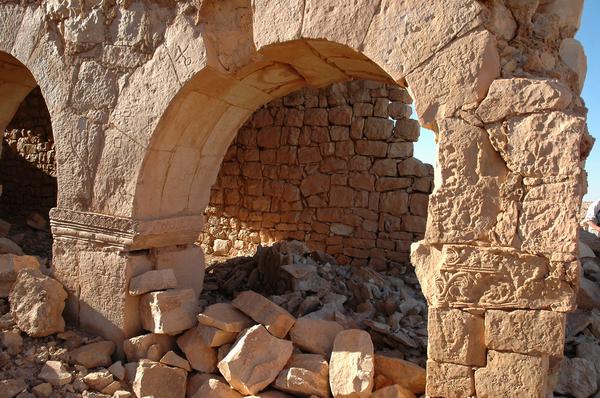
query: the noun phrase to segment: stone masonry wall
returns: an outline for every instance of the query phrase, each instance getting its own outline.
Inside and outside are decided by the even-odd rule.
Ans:
[[[0,215],[5,218],[10,218],[14,216],[27,216],[30,212],[35,211],[45,214],[56,205],[56,167],[53,135],[49,113],[39,88],[35,88],[25,99],[5,131],[3,132],[2,151],[0,159],[0,180],[3,190],[0,200]]]
[[[287,239],[305,240],[311,248],[326,251],[342,263],[356,263],[382,267],[391,262],[407,263],[411,243],[422,238],[425,230],[428,198],[432,188],[433,168],[413,158],[413,142],[419,138],[419,122],[410,119],[412,101],[406,89],[369,81],[354,81],[332,85],[324,89],[304,89],[272,102],[255,112],[242,128],[228,150],[212,192],[203,239],[205,252],[220,255],[231,255],[251,252],[259,245]]]

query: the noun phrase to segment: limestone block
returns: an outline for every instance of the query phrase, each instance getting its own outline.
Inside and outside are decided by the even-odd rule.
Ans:
[[[600,308],[600,287],[597,282],[595,282],[584,277],[585,278],[581,278],[580,283],[579,289],[577,297],[577,302],[578,308],[589,309]]]
[[[571,102],[573,96],[569,89],[556,80],[544,79],[510,78],[512,79],[497,79],[493,81],[486,96],[477,109],[477,114],[484,123],[498,122],[510,116],[540,112],[548,110],[561,110],[567,108]]]
[[[168,351],[160,360],[159,362],[165,365],[176,367],[186,370],[186,371],[191,372],[191,368],[189,362],[172,351]]]
[[[72,363],[76,363],[89,369],[97,367],[109,367],[112,363],[111,355],[114,353],[116,347],[114,342],[110,341],[101,341],[82,346],[70,352],[69,356]]]
[[[431,360],[427,360],[427,379],[426,392],[428,396],[435,397],[460,398],[474,395],[475,391],[473,370],[472,367],[448,363],[441,363]]]
[[[401,386],[397,385],[390,385],[392,386],[387,386],[377,390],[371,395],[371,398],[414,398],[415,394],[409,390]]]
[[[559,53],[561,59],[578,77],[577,85],[578,93],[580,93],[584,84],[587,72],[587,59],[583,47],[579,41],[573,38],[565,38],[561,43]]]
[[[67,293],[59,282],[44,275],[38,269],[25,269],[20,271],[9,296],[11,311],[16,324],[22,331],[33,337],[42,337],[64,331],[65,323],[62,314],[67,297]]]
[[[97,391],[101,391],[109,385],[114,381],[112,374],[106,370],[98,370],[100,371],[91,372],[85,375],[83,379],[86,385],[93,389]]]
[[[198,304],[196,295],[193,289],[170,289],[165,291],[148,293],[143,296],[140,302],[140,312],[142,327],[154,333],[174,335],[192,327],[196,324],[196,317],[198,313]]]
[[[207,345],[196,327],[187,331],[177,339],[177,344],[185,355],[190,364],[193,369],[203,372],[210,373],[215,370],[217,362],[217,354],[216,350]]]
[[[596,371],[597,380],[600,385],[600,345],[596,344],[596,342],[592,340],[593,341],[585,341],[578,343],[576,349],[577,357],[586,359],[590,362],[594,364]]]
[[[405,77],[415,100],[415,108],[422,125],[426,127],[435,127],[436,120],[453,116],[456,111],[464,106],[476,106],[485,96],[491,83],[500,73],[500,61],[494,36],[486,30],[478,30],[460,38],[439,52],[426,63]]]
[[[543,398],[547,395],[546,387],[549,364],[547,356],[539,357],[513,353],[505,353],[489,350],[487,356],[487,362],[486,367],[475,370],[475,384],[476,396],[482,398],[504,396],[522,396]]]
[[[142,295],[149,292],[177,288],[177,280],[174,271],[171,269],[163,269],[161,270],[156,270],[148,271],[131,279],[129,285],[129,293],[132,295]]]
[[[371,396],[374,383],[373,381],[375,364],[373,346],[370,335],[364,331],[356,329],[349,329],[338,333],[335,339],[330,361],[329,371],[330,377],[329,381],[331,390],[335,398],[353,397],[362,398],[366,398]]]
[[[37,257],[33,256],[22,256],[11,254],[2,254],[0,257],[0,298],[7,298],[20,270],[25,269],[40,269],[41,265]]]
[[[293,346],[291,342],[274,337],[261,325],[256,325],[243,332],[224,359],[219,362],[218,367],[221,373],[232,387],[243,394],[248,395],[256,394],[274,381],[279,373],[285,366],[292,354]]]
[[[339,332],[343,331],[344,327],[335,321],[331,321],[302,317],[297,319],[294,325],[290,331],[290,337],[295,346],[307,352],[323,355],[327,357],[331,354],[335,338]]]
[[[182,249],[180,246],[157,249],[155,254],[156,258],[156,266],[157,270],[170,269],[174,271],[177,281],[177,287],[181,289],[186,288],[193,288],[197,296],[202,292],[205,268],[203,252],[201,248],[193,245],[189,245]]]
[[[463,365],[480,366],[484,366],[486,359],[486,348],[484,338],[484,318],[461,310],[447,310],[435,308],[430,308],[428,315],[428,357],[439,362],[449,362]]]
[[[218,303],[206,307],[204,311],[198,315],[198,320],[200,324],[217,328],[226,332],[237,333],[253,325],[253,321],[229,303]]]
[[[158,398],[185,398],[187,372],[183,369],[166,366],[159,363],[147,360],[140,360],[133,385],[133,391],[138,397],[151,396]]]
[[[511,311],[488,310],[485,314],[485,343],[488,348],[498,351],[506,351],[524,354],[537,355],[547,355],[555,357],[562,357],[564,347],[566,314],[549,311],[525,311],[521,310]]]
[[[238,333],[236,332],[227,332],[211,326],[207,326],[202,324],[197,324],[196,328],[206,344],[210,347],[219,347],[226,344],[234,342],[237,337]]]
[[[70,383],[72,379],[72,375],[71,374],[63,363],[59,361],[46,361],[37,377],[55,386],[61,386]]]
[[[584,358],[564,358],[559,373],[559,380],[557,385],[554,390],[561,394],[572,396],[576,398],[583,398],[592,396],[593,393],[597,391],[598,380],[594,363]]]
[[[213,377],[205,381],[200,387],[195,394],[190,397],[195,398],[242,398],[242,395],[235,390],[231,388],[228,384],[218,379]]]
[[[129,362],[135,362],[147,357],[148,349],[152,346],[156,346],[160,348],[160,354],[161,356],[173,348],[174,344],[174,338],[171,336],[152,333],[133,337],[124,341],[123,344],[123,350]]]
[[[328,374],[329,370],[327,362],[322,355],[312,354],[293,354],[288,364],[279,374],[273,385],[277,389],[297,395],[306,396],[315,396],[323,398],[329,397],[329,391]]]
[[[554,111],[547,113],[539,113],[523,116],[517,116],[511,117],[501,123],[495,124],[487,128],[492,144],[501,155],[510,170],[525,176],[539,177],[557,175],[573,175],[579,170],[580,152],[580,146],[585,129],[585,119],[559,111]]]
[[[267,299],[263,296],[252,291],[246,291],[241,293],[232,301],[232,305],[250,317],[257,322],[262,324],[274,337],[284,338],[295,322],[295,318],[288,312],[279,306]]]
[[[479,247],[460,245],[444,245],[441,251],[432,246],[419,243],[413,245],[411,258],[416,268],[416,273],[428,302],[435,307],[449,306],[458,308],[472,307],[496,309],[501,308],[538,309],[550,309],[563,312],[573,310],[575,306],[575,295],[573,289],[565,276],[565,264],[560,262],[550,262],[545,257],[525,254],[516,250],[507,248]],[[461,289],[451,289],[458,277],[461,281]],[[555,276],[563,272],[562,278]]]
[[[426,370],[411,362],[382,353],[375,354],[375,374],[378,378],[382,376],[392,384],[396,384],[409,390],[416,394],[421,394],[425,392],[426,378]]]

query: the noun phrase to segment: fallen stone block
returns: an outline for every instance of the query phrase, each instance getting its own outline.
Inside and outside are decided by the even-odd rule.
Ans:
[[[335,321],[330,321],[303,317],[297,319],[294,325],[289,332],[291,339],[294,345],[307,352],[324,355],[328,358],[331,353],[336,335],[340,332],[344,330],[344,327]]]
[[[142,327],[145,329],[155,333],[174,335],[179,333],[192,327],[196,324],[196,318],[198,311],[198,303],[194,289],[170,289],[165,291],[148,293],[143,296],[140,301],[140,315]]]
[[[383,376],[390,381],[390,384],[397,384],[408,389],[416,394],[421,394],[425,392],[426,378],[426,370],[411,362],[382,353],[377,353],[375,356],[375,374],[379,376]]]
[[[169,289],[173,289],[177,287],[177,280],[174,271],[169,268],[164,268],[166,269],[148,271],[131,279],[129,283],[129,294],[134,295],[142,295],[149,292],[156,291],[160,291]]]
[[[600,308],[600,287],[597,283],[590,280],[584,277],[580,278],[580,284],[577,297],[577,302],[578,308],[583,309],[589,309]]]
[[[409,390],[401,386],[397,385],[390,385],[392,386],[387,386],[375,391],[371,396],[371,398],[415,398],[415,394]]]
[[[72,375],[71,374],[63,363],[59,361],[46,361],[37,377],[55,386],[61,386],[70,383],[72,379]]]
[[[0,332],[1,337],[0,340],[3,347],[5,348],[9,355],[15,355],[19,354],[22,350],[23,344],[23,339],[20,334],[20,332],[9,331]]]
[[[252,291],[246,291],[241,293],[232,301],[232,305],[247,315],[255,321],[261,324],[274,336],[280,338],[284,338],[290,329],[294,324],[295,318],[287,311],[261,295]]]
[[[217,354],[216,349],[212,348],[205,343],[197,328],[192,328],[187,331],[177,339],[177,344],[185,355],[192,368],[202,372],[211,373],[216,370],[217,358]]]
[[[101,393],[104,394],[111,396],[117,391],[121,389],[121,383],[118,381],[114,381],[101,390]]]
[[[31,389],[33,394],[37,398],[48,398],[51,394],[53,390],[52,384],[51,384],[47,382],[46,383],[42,383],[38,384]]]
[[[11,398],[24,395],[19,393],[27,392],[27,385],[24,380],[20,379],[6,379],[0,381],[0,398]]]
[[[594,363],[584,358],[564,358],[560,368],[558,383],[555,388],[555,392],[577,398],[586,398],[592,396],[597,389],[598,384],[598,380]]]
[[[329,397],[328,367],[328,363],[322,355],[314,354],[293,354],[287,366],[279,374],[273,385],[277,389],[293,394],[304,396],[315,396],[323,398]]]
[[[150,396],[154,398],[185,398],[187,372],[182,369],[168,366],[155,362],[147,360],[141,360],[138,365],[136,375],[133,384],[133,391],[137,397],[145,397]]]
[[[192,370],[188,361],[178,355],[174,351],[169,351],[160,359],[160,363],[170,366],[181,368],[189,372]]]
[[[351,329],[339,332],[335,339],[329,365],[329,381],[331,390],[335,398],[367,398],[371,395],[374,383],[374,350],[370,335],[364,331],[356,329]]]
[[[9,296],[11,311],[16,324],[22,331],[33,337],[42,337],[64,331],[65,323],[62,315],[67,297],[67,293],[59,282],[42,274],[39,270],[31,269],[25,269],[20,272]]]
[[[106,367],[112,364],[111,356],[114,352],[116,347],[113,341],[101,341],[94,343],[88,344],[71,351],[70,354],[70,361],[83,366],[89,369],[97,367]]]
[[[41,265],[37,257],[25,255],[21,256],[12,254],[2,254],[0,257],[0,298],[7,298],[19,272],[24,269],[40,269]]]
[[[147,357],[147,353],[149,348],[154,345],[158,346],[160,349],[160,355],[163,355],[174,347],[175,340],[173,336],[151,333],[138,336],[128,339],[123,342],[123,350],[129,362],[136,362]]]
[[[242,398],[243,396],[238,392],[232,388],[226,383],[222,381],[217,378],[208,378],[202,385],[192,397],[193,398]]]
[[[4,237],[0,237],[0,254],[12,254],[20,256],[24,255],[24,253],[20,246],[16,244],[16,243],[9,239]]]
[[[210,326],[199,324],[196,328],[204,340],[207,345],[211,347],[218,347],[234,342],[237,337],[238,332],[227,332],[217,328]]]
[[[257,393],[274,381],[279,373],[284,367],[291,356],[293,349],[292,342],[274,337],[261,325],[256,325],[244,331],[223,360],[219,362],[218,367],[222,374],[231,386],[241,393],[247,395],[252,395]]]
[[[121,361],[117,361],[108,367],[108,371],[115,377],[121,381],[125,380],[126,376],[126,370]]]
[[[219,376],[213,374],[203,373],[198,373],[194,372],[191,376],[188,377],[187,384],[186,397],[192,397],[203,384],[208,380],[212,378],[215,378],[225,382],[225,379]]]
[[[201,324],[214,327],[227,332],[239,332],[253,325],[253,321],[229,303],[218,303],[209,306],[201,313],[198,316],[198,322]]]
[[[104,389],[114,381],[114,379],[112,375],[109,371],[105,370],[102,370],[89,373],[83,377],[84,383],[93,389],[100,392]]]

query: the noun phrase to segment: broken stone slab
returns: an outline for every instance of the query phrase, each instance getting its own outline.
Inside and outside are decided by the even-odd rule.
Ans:
[[[27,385],[24,380],[20,379],[6,379],[0,381],[0,398],[12,398],[17,396],[21,397],[25,394],[20,394],[23,392],[27,393]]]
[[[480,368],[475,371],[475,383],[476,395],[478,398],[509,397],[545,397],[547,393],[546,389],[547,383],[547,376],[549,372],[549,361],[547,356],[540,357],[514,353],[505,353],[492,350],[488,350],[486,367]]]
[[[62,362],[50,360],[45,362],[39,374],[38,373],[38,378],[44,380],[49,383],[55,386],[62,386],[71,382],[72,378],[72,374],[67,370],[66,366]]]
[[[304,396],[315,396],[325,398],[329,397],[329,390],[328,375],[329,371],[327,362],[323,356],[318,354],[293,354],[288,364],[279,374],[273,385],[277,389],[293,394]]]
[[[261,325],[257,325],[245,330],[238,339],[224,359],[219,362],[218,368],[231,386],[241,393],[247,395],[252,395],[257,393],[273,382],[289,360],[293,350],[292,342],[274,337]]]
[[[222,346],[226,344],[233,343],[237,337],[238,333],[236,332],[227,332],[217,328],[211,326],[207,326],[202,324],[197,324],[196,328],[206,344],[210,347],[218,347]]]
[[[101,390],[101,393],[104,394],[111,396],[117,391],[121,389],[121,383],[118,381],[114,381]]]
[[[201,324],[214,327],[227,332],[238,333],[254,324],[253,321],[229,303],[218,303],[209,306],[201,313],[198,316],[198,322]]]
[[[20,334],[20,332],[10,331],[0,332],[0,339],[1,345],[5,348],[9,355],[15,355],[19,354],[22,350],[23,344],[23,339]]]
[[[126,376],[126,370],[121,361],[117,361],[108,367],[108,371],[115,377],[121,381],[125,380]]]
[[[415,394],[409,390],[399,385],[390,385],[392,386],[387,386],[377,390],[371,395],[371,398],[415,398]]]
[[[46,383],[42,383],[38,384],[31,389],[33,394],[37,398],[48,398],[51,394],[53,390],[52,384],[51,384],[47,382]]]
[[[232,301],[232,305],[247,315],[255,321],[261,324],[274,336],[280,338],[284,338],[295,322],[295,318],[287,311],[261,295],[252,291],[246,291],[241,293]]]
[[[16,324],[22,331],[33,337],[42,337],[64,331],[65,323],[62,315],[67,297],[67,293],[59,282],[42,274],[38,269],[25,269],[20,271],[9,296],[11,311]]]
[[[565,335],[565,314],[551,311],[533,310],[519,310],[511,311],[489,310],[485,312],[485,344],[489,349],[527,354],[544,354],[560,358],[563,354]]]
[[[40,269],[41,265],[38,258],[34,256],[24,255],[21,256],[12,254],[2,254],[0,257],[0,298],[4,298],[8,297],[11,289],[16,279],[19,272],[23,269]]]
[[[177,339],[177,344],[185,355],[192,368],[199,371],[207,373],[211,373],[216,370],[217,358],[217,353],[215,349],[206,344],[203,338],[196,327],[187,331]]]
[[[194,289],[170,289],[165,291],[148,293],[143,296],[140,301],[140,315],[142,327],[145,329],[155,333],[174,335],[179,333],[192,327],[196,324],[196,317],[198,313],[198,302]]]
[[[98,370],[100,371],[91,372],[85,375],[83,378],[84,383],[91,388],[95,390],[100,392],[104,389],[114,381],[112,374],[106,370]]]
[[[580,278],[580,284],[578,293],[577,298],[577,302],[578,308],[585,309],[589,309],[600,308],[600,285],[596,283],[585,277]]]
[[[559,371],[559,379],[554,391],[566,395],[572,396],[576,398],[586,398],[592,396],[593,393],[597,391],[598,384],[598,380],[594,363],[584,358],[564,358]]]
[[[229,386],[226,382],[219,380],[219,378],[211,377],[203,383],[197,391],[191,398],[242,398],[243,396],[238,392]]]
[[[160,348],[159,352],[161,356],[163,355],[174,347],[175,340],[173,336],[151,333],[138,336],[128,339],[123,342],[123,350],[129,362],[136,362],[143,358],[147,358],[147,354],[150,347],[153,346]]]
[[[159,362],[165,365],[176,367],[183,369],[189,372],[192,370],[188,361],[178,355],[174,351],[169,351],[161,358]]]
[[[341,331],[336,337],[334,343],[329,366],[330,380],[329,378],[330,387],[334,397],[339,398],[365,398],[370,397],[374,384],[374,350],[370,335],[364,331],[355,329]]]
[[[426,380],[426,370],[419,366],[411,362],[398,358],[392,356],[383,352],[378,352],[375,356],[375,375],[384,377],[392,384],[397,384],[411,391],[416,394],[421,394],[425,392]]]
[[[102,341],[88,344],[71,351],[69,355],[71,362],[81,365],[89,369],[97,367],[106,367],[112,364],[111,356],[115,350],[115,343],[111,341]]]
[[[297,319],[289,334],[294,345],[307,352],[323,355],[327,357],[331,354],[335,338],[340,331],[344,330],[344,327],[335,321],[331,321],[302,317]]]
[[[134,295],[142,295],[154,291],[160,291],[169,289],[173,289],[177,287],[177,280],[173,269],[165,268],[166,269],[148,271],[131,279],[129,283],[129,294]]]
[[[132,388],[137,397],[142,397],[151,396],[155,398],[185,398],[186,390],[186,385],[187,373],[184,369],[167,366],[153,361],[143,359],[139,362]]]
[[[9,239],[4,237],[0,237],[0,254],[13,254],[19,256],[25,255],[24,254],[24,253],[20,246],[16,244],[16,243]]]

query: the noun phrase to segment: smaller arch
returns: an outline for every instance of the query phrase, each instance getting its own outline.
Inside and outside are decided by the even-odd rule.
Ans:
[[[28,94],[38,85],[35,79],[26,66],[10,54],[0,51],[0,91],[3,95],[0,95],[0,132],[4,130],[13,117],[20,105]]]

